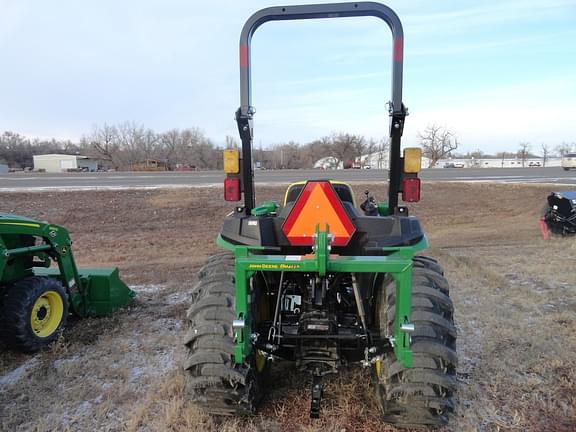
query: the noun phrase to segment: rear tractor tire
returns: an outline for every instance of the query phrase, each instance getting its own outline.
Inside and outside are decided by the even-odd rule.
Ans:
[[[25,278],[10,284],[3,293],[0,329],[0,335],[9,345],[20,351],[29,353],[37,351],[53,342],[63,330],[66,324],[69,310],[68,296],[60,281],[51,278],[34,276]]]
[[[386,422],[400,426],[438,426],[446,424],[449,416],[454,410],[454,396],[457,385],[455,376],[457,363],[456,344],[456,330],[453,319],[453,305],[449,295],[449,287],[441,268],[435,260],[426,257],[415,257],[413,271],[412,302],[412,313],[411,320],[415,327],[411,342],[413,357],[413,367],[409,369],[402,367],[391,350],[385,357],[377,373],[376,382],[377,398]],[[389,283],[380,292],[378,316],[381,334],[393,334],[395,315],[395,283]]]
[[[192,303],[187,313],[188,331],[184,341],[187,349],[184,365],[186,371],[188,385],[191,390],[193,401],[207,413],[222,415],[253,415],[263,395],[262,386],[262,377],[264,370],[264,362],[255,354],[249,357],[244,364],[239,365],[234,362],[234,334],[232,323],[236,316],[235,305],[234,260],[232,254],[219,254],[208,260],[205,266],[199,271],[197,283],[192,291]]]

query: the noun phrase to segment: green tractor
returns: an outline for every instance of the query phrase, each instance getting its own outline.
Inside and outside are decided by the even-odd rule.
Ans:
[[[244,25],[240,40],[241,106],[235,114],[242,143],[241,152],[231,149],[224,152],[225,200],[242,202],[225,219],[216,243],[228,251],[212,256],[199,272],[187,315],[189,326],[185,341],[187,352],[184,366],[194,402],[209,413],[224,415],[253,415],[266,389],[263,379],[273,359],[292,361],[298,369],[311,373],[311,417],[319,418],[322,394],[322,378],[351,363],[358,363],[372,371],[384,422],[400,425],[443,425],[453,411],[456,386],[456,332],[448,283],[437,260],[417,254],[429,245],[419,222],[399,201],[416,202],[420,199],[420,149],[405,149],[401,155],[401,137],[407,112],[402,102],[403,31],[397,15],[385,5],[369,2],[273,7],[257,11]],[[282,206],[272,201],[255,205],[252,153],[254,111],[250,98],[250,41],[255,30],[266,21],[344,17],[374,16],[385,21],[393,33],[392,99],[390,103],[390,164],[387,202],[378,202],[367,192],[365,201],[357,208],[350,185],[328,180],[318,180],[296,183],[289,186]]]
[[[72,242],[67,230],[60,226],[6,213],[0,213],[0,338],[11,347],[24,352],[35,352],[53,342],[65,327],[70,312],[82,317],[107,315],[129,303],[134,294],[119,277],[117,268],[93,268],[77,269],[71,247]]]

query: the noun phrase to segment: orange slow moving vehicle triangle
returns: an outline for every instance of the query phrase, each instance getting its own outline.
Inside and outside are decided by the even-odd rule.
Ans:
[[[327,223],[330,233],[334,235],[333,246],[346,246],[354,233],[356,229],[329,181],[309,181],[302,191],[284,223],[282,229],[291,244],[297,246],[310,246],[314,244],[313,236],[316,231],[317,224],[324,231]]]

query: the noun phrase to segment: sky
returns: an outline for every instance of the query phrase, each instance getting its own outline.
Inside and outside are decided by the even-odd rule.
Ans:
[[[244,21],[259,8],[302,3],[297,1],[251,1],[135,0],[86,2],[63,0],[0,0],[0,131],[10,130],[26,136],[78,140],[98,125],[132,121],[160,132],[175,128],[198,127],[217,144],[222,145],[227,135],[238,137],[233,114],[239,105],[238,40]],[[418,144],[418,133],[431,123],[445,126],[459,137],[461,152],[480,150],[489,153],[518,150],[519,142],[530,142],[533,153],[538,153],[543,143],[553,147],[563,142],[576,142],[576,0],[514,0],[458,1],[392,0],[385,3],[397,12],[405,29],[403,101],[409,110],[403,141],[407,145]],[[252,58],[255,147],[264,147],[290,141],[305,143],[334,132],[354,133],[378,139],[387,135],[388,123],[386,104],[390,97],[391,75],[391,34],[386,24],[374,17],[266,23],[256,31],[252,41]]]

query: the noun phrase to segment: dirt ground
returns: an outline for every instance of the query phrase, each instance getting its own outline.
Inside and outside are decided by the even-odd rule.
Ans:
[[[354,368],[327,382],[321,420],[309,420],[309,377],[282,367],[273,372],[268,395],[258,416],[245,420],[211,418],[189,404],[180,367],[185,312],[195,272],[209,255],[217,250],[213,241],[230,206],[221,199],[222,190],[207,188],[147,191],[108,191],[0,194],[0,209],[64,225],[71,231],[78,264],[88,266],[119,266],[122,276],[138,294],[133,305],[110,317],[71,321],[62,338],[49,349],[34,355],[18,354],[0,345],[0,429],[7,431],[331,431],[389,431],[378,416],[368,369]],[[537,220],[550,187],[540,186],[435,183],[424,185],[423,200],[411,212],[420,217],[433,246],[428,253],[439,259],[450,282],[456,313],[459,358],[457,411],[446,431],[576,431],[576,239],[541,240]],[[283,187],[258,188],[258,199],[282,199]],[[367,188],[384,198],[377,185],[353,185],[358,196]]]

